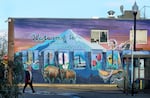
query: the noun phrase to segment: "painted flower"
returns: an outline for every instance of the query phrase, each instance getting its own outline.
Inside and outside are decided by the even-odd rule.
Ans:
[[[101,53],[97,54],[96,58],[99,62],[101,59],[101,54],[99,54]]]

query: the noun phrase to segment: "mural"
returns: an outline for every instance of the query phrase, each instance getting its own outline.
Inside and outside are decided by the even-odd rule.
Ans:
[[[93,51],[92,58],[91,66],[92,64],[91,69],[93,70],[100,69],[100,70],[104,69],[104,67],[102,61],[102,52],[100,51],[95,51],[94,53]]]
[[[28,65],[32,66],[34,78],[34,81],[38,83],[78,83],[76,84],[85,83],[115,83],[123,80],[123,72],[124,68],[121,61],[121,51],[125,49],[130,50],[130,44],[129,33],[132,26],[133,25],[132,20],[113,20],[105,19],[101,20],[85,19],[36,19],[23,19],[19,19],[15,18],[14,21],[14,44],[15,42],[14,49],[16,54],[21,54],[24,69],[26,69]],[[149,32],[149,28],[145,25],[146,21],[138,21],[137,29],[145,29]],[[146,44],[146,46],[138,44],[137,47],[142,46],[146,51],[148,48]],[[107,38],[107,40],[102,40],[103,38],[102,33],[106,34],[105,35],[105,39]],[[113,23],[114,25],[109,26]],[[149,35],[148,38],[149,40]],[[149,42],[148,43],[149,46]]]

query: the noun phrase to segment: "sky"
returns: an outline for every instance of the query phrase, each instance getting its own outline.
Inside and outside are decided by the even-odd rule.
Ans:
[[[7,20],[9,17],[20,18],[89,18],[96,17],[103,18],[107,18],[108,16],[107,12],[110,10],[116,11],[115,12],[115,16],[121,15],[120,6],[123,5],[125,11],[126,10],[131,10],[134,3],[136,1],[136,2],[139,7],[140,13],[141,11],[141,16],[144,16],[144,6],[147,6],[145,12],[146,18],[150,18],[150,9],[150,4],[149,0],[4,0],[0,0],[0,32],[7,32],[8,30],[8,25]]]

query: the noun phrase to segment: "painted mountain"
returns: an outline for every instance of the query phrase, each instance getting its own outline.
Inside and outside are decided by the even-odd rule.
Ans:
[[[94,49],[105,51],[106,49],[98,44],[95,43],[91,43],[89,42],[79,35],[78,35],[71,30],[72,29],[69,29],[54,37],[50,40],[46,40],[44,43],[40,44],[37,45],[31,48],[28,49],[31,50],[37,50],[41,51],[48,50],[48,49],[57,51],[58,50],[67,50],[71,51],[78,50],[90,51]]]

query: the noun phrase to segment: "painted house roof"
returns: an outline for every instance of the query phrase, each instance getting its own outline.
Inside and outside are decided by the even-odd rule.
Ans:
[[[70,29],[69,29],[65,31],[60,34],[54,38],[50,40],[48,40],[41,44],[39,44],[29,49],[30,50],[37,50],[41,51],[48,50],[56,50],[54,51],[61,50],[67,50],[71,51],[78,50],[90,51],[94,49],[105,51],[106,49],[100,45],[96,43],[91,43],[79,35],[78,35],[75,33]]]

